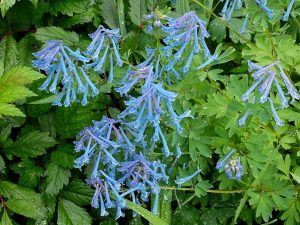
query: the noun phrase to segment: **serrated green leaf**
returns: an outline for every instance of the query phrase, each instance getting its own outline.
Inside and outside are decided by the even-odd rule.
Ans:
[[[16,210],[16,212],[22,214],[20,215],[25,215],[19,207],[25,207],[29,205],[30,205],[32,212],[27,212],[29,217],[35,218],[39,217],[43,217],[45,213],[44,203],[40,194],[36,193],[31,189],[21,187],[15,184],[8,181],[1,181],[0,184],[0,193],[3,197],[7,198],[11,205],[9,205],[13,211]]]
[[[27,199],[13,199],[6,201],[6,203],[5,203],[8,208],[18,214],[22,215],[26,217],[35,218],[43,217],[44,215],[44,214],[34,203],[34,201],[32,202]]]
[[[91,202],[94,192],[89,186],[82,182],[78,181],[72,181],[60,194],[60,196],[67,200],[74,202],[76,205],[81,206],[89,205]]]
[[[61,167],[70,169],[73,168],[75,158],[74,151],[74,146],[69,144],[61,144],[56,150],[52,152],[51,156],[51,160]]]
[[[2,116],[14,116],[25,117],[25,114],[19,109],[14,105],[13,104],[1,103],[0,104],[0,118],[2,118]]]
[[[15,66],[4,74],[0,79],[0,90],[5,88],[7,86],[17,86],[17,85],[21,86],[30,84],[34,81],[40,79],[44,77],[44,75],[28,67],[22,66]]]
[[[4,37],[0,42],[0,76],[14,66],[18,64],[18,53],[17,44],[13,37],[11,36],[6,36],[8,37]]]
[[[126,204],[128,208],[136,212],[147,220],[151,223],[157,225],[168,225],[168,223],[156,216],[144,208],[130,201],[126,200]]]
[[[33,35],[31,34],[30,34],[21,39],[22,40],[18,43],[19,59],[19,65],[30,66],[32,65],[32,61],[33,57],[32,52],[34,52],[35,49],[34,48],[36,41]]]
[[[13,225],[8,215],[6,210],[4,210],[0,224],[3,225]]]
[[[299,184],[300,184],[300,176],[297,175],[293,173],[290,173],[295,181]]]
[[[190,11],[189,2],[190,1],[182,0],[177,0],[175,6],[176,4],[176,12],[180,15],[182,15],[187,12]]]
[[[57,0],[53,0],[55,1],[51,1],[49,12],[54,15],[57,16],[59,12],[60,13],[64,15],[72,16],[76,13],[84,13],[90,6],[91,8],[91,2],[93,1],[87,0],[63,0],[65,1]]]
[[[2,17],[4,17],[6,13],[9,9],[10,8],[17,2],[14,0],[1,0],[0,3],[0,5]]]
[[[90,8],[88,9],[82,13],[78,14],[75,14],[71,17],[63,18],[60,20],[58,25],[63,28],[69,28],[75,25],[79,24],[90,23],[96,15],[95,13],[95,9],[94,8]]]
[[[143,21],[143,17],[147,12],[147,8],[146,1],[144,0],[129,0],[130,7],[130,11],[129,14],[133,23],[139,26],[141,25]]]
[[[44,174],[46,177],[46,181],[47,185],[46,189],[46,193],[53,195],[58,194],[59,192],[63,187],[63,186],[68,184],[69,182],[69,178],[71,175],[71,174],[70,170],[66,169],[65,169],[62,167],[53,162],[51,162],[47,167],[47,168]]]
[[[70,46],[78,44],[79,40],[79,36],[74,32],[66,31],[59,27],[51,26],[50,27],[46,27],[38,28],[35,34],[36,39],[42,42],[42,43],[46,43],[50,40],[63,40],[65,44],[70,45]]]
[[[92,223],[92,219],[90,215],[84,209],[69,201],[62,198],[59,199],[58,208],[58,219],[57,224],[60,225],[91,225]]]
[[[47,132],[34,131],[22,136],[8,148],[4,150],[6,150],[6,152],[20,157],[25,156],[30,157],[34,157],[45,154],[47,148],[52,147],[56,144],[56,140],[51,137],[50,137],[48,132]]]
[[[196,184],[195,191],[196,197],[197,195],[200,199],[201,196],[203,196],[207,195],[207,190],[211,188],[212,187],[212,183],[211,185],[208,181],[205,180],[204,180],[200,181],[200,182]]]

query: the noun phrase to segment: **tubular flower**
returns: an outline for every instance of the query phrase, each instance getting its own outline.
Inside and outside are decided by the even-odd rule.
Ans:
[[[82,55],[79,50],[73,51],[62,42],[64,41],[56,40],[48,41],[48,42],[45,48],[33,54],[37,59],[32,61],[32,66],[40,70],[44,70],[48,76],[44,82],[39,89],[49,91],[54,94],[58,93],[58,97],[54,100],[53,105],[62,106],[61,102],[63,98],[65,99],[63,103],[64,107],[70,106],[72,102],[77,102],[77,95],[80,94],[83,96],[81,102],[82,105],[86,105],[88,102],[88,96],[90,95],[94,97],[99,94],[99,91],[91,81],[88,76],[84,69],[80,65],[81,63],[85,63],[89,61],[89,59]],[[62,88],[58,87],[61,83]]]
[[[292,8],[295,2],[295,0],[290,0],[289,4],[288,5],[287,9],[284,14],[282,18],[282,21],[288,21]]]
[[[241,179],[242,170],[242,166],[240,161],[240,157],[231,158],[231,157],[235,152],[237,150],[233,149],[231,152],[226,155],[224,159],[217,163],[216,167],[218,170],[223,169],[224,169],[226,174],[229,179],[233,179],[233,173],[235,177],[238,181],[239,180]]]
[[[112,156],[119,150],[123,150],[126,158],[133,154],[135,148],[135,144],[131,142],[127,134],[128,133],[131,135],[136,135],[132,130],[124,121],[111,119],[107,117],[103,117],[101,121],[93,121],[93,126],[83,129],[79,134],[80,139],[74,142],[76,152],[84,152],[81,156],[75,160],[75,167],[80,168],[84,165],[89,163],[90,159],[96,155],[100,154],[99,157],[102,160],[98,163],[109,163],[113,165],[117,165],[120,163]]]
[[[265,12],[269,18],[270,19],[272,19],[274,15],[274,14],[273,10],[268,7],[267,4],[268,0],[255,0],[255,1],[259,8],[261,8],[264,12],[265,10]]]
[[[273,84],[274,83],[281,102],[281,109],[289,106],[289,103],[283,90],[278,80],[278,78],[282,80],[289,95],[291,96],[292,100],[299,100],[300,96],[297,91],[295,87],[294,87],[281,66],[279,60],[267,66],[263,67],[256,64],[248,60],[249,72],[256,71],[252,75],[255,81],[251,87],[243,94],[242,99],[243,101],[247,101],[253,92],[257,89],[260,95],[259,102],[262,103],[266,103],[269,99],[270,106],[275,120],[277,125],[282,126],[282,122],[283,121],[279,120],[272,101],[269,96]],[[249,114],[248,110],[243,117],[239,120],[239,124],[244,125],[247,118]],[[279,75],[277,74],[275,69],[279,70]]]
[[[142,201],[149,201],[149,190],[154,196],[154,203],[152,208],[152,212],[157,215],[158,198],[160,191],[160,187],[158,183],[159,181],[163,180],[164,182],[168,182],[168,177],[165,172],[166,165],[163,164],[159,161],[150,162],[141,154],[134,154],[131,160],[122,163],[118,169],[122,173],[122,177],[118,181],[122,183],[127,187],[128,191],[122,194],[126,195],[130,193],[131,199],[137,204],[141,204],[138,200],[139,195]]]
[[[120,39],[119,30],[117,29],[113,30],[107,29],[100,25],[97,30],[93,33],[88,35],[91,37],[92,41],[87,48],[85,54],[92,59],[92,62],[85,65],[86,68],[92,68],[99,73],[103,73],[106,60],[109,58],[109,63],[110,67],[108,79],[109,83],[113,81],[114,73],[114,63],[119,67],[121,67],[123,63],[120,56],[119,51],[119,47],[118,43]]]
[[[229,22],[230,22],[232,15],[232,14],[234,11],[235,10],[239,10],[242,6],[242,1],[240,0],[226,0],[224,5],[220,14],[223,18],[225,20]],[[221,2],[224,2],[224,0],[221,0]]]
[[[185,183],[192,179],[194,177],[202,171],[199,169],[192,174],[183,178],[178,178],[180,179],[175,180],[175,183],[179,186],[180,186]]]
[[[160,28],[169,35],[164,39],[166,46],[161,49],[164,56],[168,57],[168,63],[165,68],[165,70],[170,71],[178,78],[178,73],[174,68],[175,64],[183,60],[183,54],[185,50],[190,51],[182,71],[184,73],[188,72],[194,55],[198,54],[201,50],[203,54],[204,63],[197,68],[200,69],[206,66],[213,61],[216,60],[217,56],[211,54],[209,49],[204,39],[210,36],[205,27],[207,23],[199,19],[195,12],[192,11],[184,14],[184,15],[177,19],[169,19],[167,26],[164,25]],[[175,49],[176,53],[172,54]]]

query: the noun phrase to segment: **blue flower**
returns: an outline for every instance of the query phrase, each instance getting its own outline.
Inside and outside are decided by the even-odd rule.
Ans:
[[[231,19],[232,15],[235,9],[236,10],[237,10],[241,8],[242,6],[242,1],[240,0],[226,0],[224,5],[220,14],[223,18],[225,20],[229,22]],[[223,2],[223,0],[220,1]]]
[[[178,178],[180,179],[175,180],[175,183],[179,186],[180,186],[185,183],[192,179],[194,177],[202,171],[199,169],[192,174],[183,178]]]
[[[294,4],[295,0],[290,0],[289,4],[288,5],[287,9],[284,14],[282,18],[282,21],[288,21],[292,8]]]
[[[259,101],[264,104],[268,99],[269,94],[273,83],[275,83],[276,88],[278,92],[280,99],[282,105],[281,108],[285,108],[288,106],[288,102],[276,76],[276,70],[271,70],[277,68],[280,73],[280,78],[282,79],[289,94],[293,99],[299,100],[300,96],[295,88],[292,84],[279,63],[279,60],[267,66],[263,67],[256,64],[250,61],[248,61],[249,68],[249,72],[256,71],[252,75],[255,81],[251,87],[243,94],[242,99],[243,101],[247,101],[251,94],[257,88],[259,84],[261,84],[258,90],[261,95]]]
[[[184,64],[182,70],[183,74],[188,72],[194,55],[198,54],[201,46],[206,61],[203,67],[199,66],[199,70],[216,59],[216,55],[212,55],[206,44],[205,39],[210,36],[206,29],[206,22],[199,19],[195,12],[191,11],[178,18],[170,20],[167,25],[164,25],[160,28],[169,35],[164,39],[166,46],[162,48],[162,54],[166,56],[169,62],[166,66],[165,70],[170,71],[179,79],[180,77],[174,67],[178,62],[183,60],[183,54],[186,50],[190,51],[187,60]],[[172,54],[173,51],[176,51],[176,53]]]
[[[278,126],[284,126],[284,123],[283,122],[278,115],[274,107],[273,102],[271,98],[268,98],[270,105],[273,116],[275,121]]]
[[[152,209],[152,213],[157,214],[158,196],[160,192],[160,188],[158,182],[162,180],[168,183],[168,177],[165,172],[165,168],[166,166],[159,161],[152,162],[147,160],[142,154],[135,154],[130,161],[123,162],[118,169],[122,174],[122,177],[118,181],[125,184],[128,189],[122,196],[128,195],[130,192],[132,200],[136,203],[141,204],[137,200],[137,196],[141,196],[142,201],[148,201],[149,195],[148,190],[155,195],[154,201]]]
[[[81,101],[81,105],[86,105],[88,95],[95,96],[99,94],[99,91],[91,81],[88,76],[84,69],[78,65],[85,63],[89,61],[89,59],[82,55],[79,50],[73,51],[68,47],[61,41],[58,40],[48,41],[48,42],[45,48],[33,54],[37,59],[32,61],[33,66],[40,70],[44,70],[48,76],[44,82],[39,89],[42,90],[49,91],[54,94],[58,93],[58,97],[54,100],[53,105],[61,106],[64,105],[65,107],[70,106],[72,102],[77,102],[77,95],[79,94],[83,97]],[[62,103],[62,99],[65,97],[63,104]],[[62,88],[58,87],[61,83]]]
[[[103,73],[106,60],[109,58],[110,68],[109,74],[108,81],[113,82],[114,72],[113,74],[114,61],[118,67],[121,67],[123,63],[120,56],[118,43],[121,38],[119,34],[119,29],[112,30],[104,28],[101,24],[94,33],[88,35],[91,37],[92,41],[87,48],[85,54],[92,59],[92,62],[85,64],[85,68],[92,68],[99,73]]]
[[[242,172],[242,167],[239,156],[235,158],[231,158],[231,157],[235,152],[237,150],[233,149],[231,152],[226,155],[224,159],[217,163],[216,168],[219,170],[224,169],[226,174],[229,179],[232,179],[234,173],[235,178],[240,181]]]
[[[265,11],[265,12],[269,18],[270,19],[272,19],[274,15],[274,14],[273,10],[266,6],[267,2],[267,0],[255,0],[256,4],[257,2],[258,7]]]
[[[120,120],[115,120],[104,116],[101,121],[93,121],[93,126],[86,128],[79,133],[80,139],[75,142],[75,150],[78,152],[82,151],[83,153],[80,157],[75,160],[75,167],[80,168],[84,165],[89,163],[92,157],[99,157],[98,164],[100,163],[100,157],[101,159],[101,163],[109,163],[113,165],[118,165],[119,162],[113,156],[117,150],[122,149],[125,154],[125,158],[133,154],[135,147],[135,143],[132,143],[126,134],[132,135],[136,135],[126,123]]]

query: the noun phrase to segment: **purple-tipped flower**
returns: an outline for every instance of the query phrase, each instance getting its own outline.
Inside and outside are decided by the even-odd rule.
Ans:
[[[294,4],[295,0],[290,0],[289,4],[288,5],[287,9],[284,14],[282,18],[282,21],[288,21],[292,8]]]
[[[234,148],[230,153],[226,155],[224,159],[217,163],[216,167],[218,170],[223,169],[224,169],[226,174],[229,179],[232,179],[234,173],[235,178],[238,180],[242,179],[241,178],[242,168],[239,155],[238,157],[231,158],[233,154],[234,154],[236,150]]]
[[[84,69],[78,65],[89,61],[89,59],[85,57],[81,54],[79,50],[73,51],[62,42],[63,41],[54,40],[48,42],[45,48],[33,54],[37,59],[32,61],[32,65],[38,69],[46,72],[48,76],[44,82],[39,89],[49,91],[54,94],[58,93],[58,97],[54,100],[53,105],[61,106],[64,105],[65,107],[70,106],[72,102],[78,101],[76,96],[80,93],[83,97],[81,102],[82,106],[87,104],[87,99],[88,95],[95,96],[99,94],[99,91],[91,81]],[[64,97],[64,103],[61,102]],[[58,86],[61,84],[61,88]]]
[[[183,184],[189,181],[194,177],[202,171],[199,169],[192,174],[188,176],[181,178],[180,178],[176,180],[175,181],[175,182],[179,187]]]
[[[123,63],[120,56],[118,43],[120,39],[119,30],[117,29],[113,30],[107,29],[100,25],[97,30],[93,33],[88,35],[91,37],[92,41],[89,45],[85,54],[91,58],[93,62],[89,63],[84,66],[87,68],[92,68],[99,73],[103,73],[105,64],[105,63],[109,57],[110,68],[109,77],[109,81],[112,81],[114,76],[113,73],[114,63],[119,67],[121,67]]]

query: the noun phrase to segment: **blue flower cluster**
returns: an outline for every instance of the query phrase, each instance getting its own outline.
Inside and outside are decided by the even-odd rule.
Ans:
[[[159,27],[167,36],[163,39],[165,46],[161,48],[161,55],[165,57],[168,63],[163,67],[164,70],[175,75],[176,79],[181,79],[180,73],[176,70],[175,65],[181,63],[185,57],[183,52],[188,51],[187,61],[183,62],[184,66],[181,68],[181,72],[185,74],[188,72],[194,56],[201,53],[203,56],[203,63],[196,68],[199,70],[204,68],[217,59],[217,55],[211,53],[206,43],[205,39],[210,36],[206,29],[206,22],[198,18],[197,14],[193,11],[186,13],[182,16],[176,19],[166,16],[162,16],[157,12],[146,15],[145,19],[149,20],[155,18],[154,26]],[[147,30],[152,33],[153,29],[148,29]],[[163,19],[163,20],[167,22],[159,22]]]
[[[181,114],[177,114],[173,107],[177,94],[165,88],[169,86],[164,85],[165,73],[169,77],[169,71],[175,71],[174,66],[179,60],[179,52],[183,52],[186,47],[185,42],[192,41],[194,46],[190,58],[200,51],[198,33],[200,33],[200,43],[207,58],[213,58],[203,39],[209,36],[205,28],[205,23],[197,18],[195,13],[191,11],[178,19],[164,18],[171,22],[167,25],[160,23],[160,27],[168,32],[167,27],[174,29],[173,36],[168,42],[174,51],[174,57],[171,53],[164,61],[158,49],[146,48],[147,59],[136,66],[130,66],[124,78],[119,82],[120,86],[114,89],[128,98],[125,102],[126,108],[119,114],[118,119],[103,117],[101,121],[94,121],[93,126],[83,129],[79,134],[79,140],[75,142],[75,151],[83,153],[75,160],[75,167],[80,169],[85,165],[93,163],[93,167],[87,183],[96,189],[92,203],[92,207],[100,208],[100,215],[107,215],[107,208],[116,208],[116,219],[123,215],[122,210],[126,205],[125,197],[138,204],[147,201],[150,193],[154,195],[152,212],[157,213],[158,196],[160,192],[160,182],[169,182],[166,173],[166,165],[158,161],[150,161],[144,156],[160,146],[165,157],[173,154],[166,139],[163,126],[174,128],[178,134],[184,131],[180,123],[183,118],[192,117],[190,109]],[[94,56],[102,41],[101,34],[101,28],[91,35],[93,39],[87,55]],[[201,173],[199,170],[189,176],[178,179],[174,182],[179,186]],[[85,63],[86,67],[95,69],[103,61],[101,59],[92,63]],[[175,150],[176,160],[181,154],[181,150],[178,145]],[[195,26],[191,31],[188,26]],[[150,18],[156,15],[150,13]],[[103,57],[108,53],[104,52]],[[179,50],[174,50],[181,46]],[[179,72],[175,72],[180,77]],[[173,66],[169,67],[171,62]],[[175,39],[179,40],[178,44]]]
[[[121,120],[115,120],[104,116],[101,121],[94,121],[93,126],[86,128],[79,133],[80,139],[75,142],[75,151],[84,153],[80,157],[75,160],[75,167],[81,169],[83,165],[93,163],[93,168],[87,183],[95,189],[94,196],[91,205],[95,208],[100,208],[100,216],[108,215],[107,208],[116,208],[116,219],[123,215],[122,210],[126,205],[125,197],[129,197],[135,203],[140,205],[142,201],[148,201],[150,192],[155,195],[155,199],[152,211],[155,215],[157,212],[158,196],[160,192],[159,181],[168,182],[168,177],[165,172],[166,166],[159,161],[150,162],[141,154],[136,153],[135,148],[139,146],[139,143],[130,141],[131,137],[136,138],[137,134],[128,123]]]
[[[281,103],[281,109],[288,107],[289,103],[279,81],[282,80],[287,91],[287,95],[289,95],[292,99],[292,101],[300,99],[300,96],[297,91],[295,87],[294,87],[281,66],[279,60],[273,63],[264,67],[250,61],[248,61],[248,72],[256,71],[252,75],[255,81],[251,87],[243,94],[242,99],[243,101],[247,102],[251,95],[253,95],[254,91],[258,89],[258,96],[259,94],[258,102],[263,103],[269,102],[272,113],[275,121],[278,126],[282,126],[284,125],[282,121],[279,117],[274,107],[272,99],[270,98],[270,94],[272,86],[276,86],[276,91],[279,96]],[[250,113],[248,109],[243,117],[237,122],[242,126],[245,124],[246,120]],[[252,103],[255,103],[255,96],[252,97]],[[279,72],[279,75],[276,74]]]
[[[224,169],[225,172],[228,178],[231,179],[235,176],[236,181],[237,180],[240,180],[242,175],[242,166],[240,161],[240,157],[235,157],[231,158],[231,157],[235,152],[236,150],[234,149],[224,157],[221,161],[217,163],[216,168],[219,170]]]
[[[99,94],[99,91],[90,79],[87,70],[92,68],[99,73],[103,73],[106,60],[109,56],[110,67],[109,72],[108,81],[112,82],[113,78],[114,62],[115,60],[117,66],[122,67],[122,61],[119,54],[118,46],[118,42],[120,38],[119,33],[118,35],[119,30],[110,30],[106,29],[101,25],[94,33],[90,34],[92,41],[91,43],[87,48],[86,52],[82,53],[79,49],[73,51],[60,40],[50,40],[43,49],[33,54],[37,59],[32,62],[33,67],[44,71],[48,76],[39,89],[49,91],[57,96],[53,103],[53,105],[69,107],[74,102],[80,102],[77,98],[78,95],[82,95],[81,104],[85,106],[88,102],[88,96],[94,97]],[[112,46],[112,51],[110,50],[110,46]],[[62,103],[63,97],[65,102]]]
[[[232,18],[233,13],[235,10],[239,10],[242,8],[243,4],[242,0],[225,0],[225,2],[222,9],[220,14],[225,21],[230,22]],[[272,19],[274,16],[274,12],[271,8],[267,6],[268,0],[254,0],[258,7],[266,13],[269,19]],[[296,0],[290,0],[286,10],[283,16],[282,17],[282,21],[288,21],[291,12],[294,4]],[[248,12],[245,16],[244,20],[240,29],[240,33],[244,33],[248,20],[249,15]],[[219,1],[224,2],[224,0]]]

